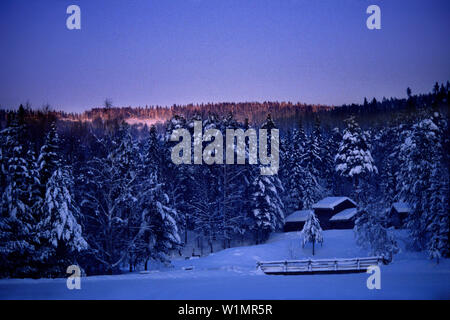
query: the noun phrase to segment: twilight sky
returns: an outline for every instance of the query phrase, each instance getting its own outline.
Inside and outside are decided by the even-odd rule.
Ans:
[[[361,102],[364,97],[405,96],[407,85],[415,92],[429,92],[435,81],[445,82],[450,79],[450,1],[446,0],[236,0],[29,0],[0,0],[0,107],[13,108],[28,100],[37,108],[48,102],[53,108],[77,112],[101,105],[106,97],[112,98],[114,106],[162,105],[230,101],[264,101],[271,100],[329,104]],[[366,26],[366,9],[372,3],[381,7],[382,30],[368,30]],[[67,30],[66,25],[66,7],[75,3],[81,7],[81,30]]]

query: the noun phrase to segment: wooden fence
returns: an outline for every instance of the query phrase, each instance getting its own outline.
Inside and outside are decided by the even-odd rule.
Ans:
[[[382,257],[377,256],[373,257],[353,258],[329,259],[320,259],[314,260],[310,259],[304,260],[267,261],[257,262],[257,267],[267,274],[280,274],[284,275],[299,274],[331,273],[345,273],[366,272],[368,267],[374,265],[387,264],[386,260]]]

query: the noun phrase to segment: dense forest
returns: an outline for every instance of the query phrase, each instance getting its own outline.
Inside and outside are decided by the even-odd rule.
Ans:
[[[427,251],[432,259],[449,256],[449,94],[450,84],[436,84],[430,94],[413,95],[408,87],[406,99],[365,100],[363,104],[330,107],[287,103],[239,103],[137,108],[114,108],[108,105],[79,114],[71,114],[45,109],[35,110],[23,104],[16,110],[0,110],[0,192],[0,277],[52,277],[64,275],[68,265],[79,264],[86,274],[117,273],[124,269],[149,268],[153,261],[169,263],[172,255],[181,254],[181,249],[187,242],[197,241],[202,254],[241,244],[245,241],[264,242],[270,233],[281,229],[286,215],[297,209],[310,208],[313,203],[328,195],[351,196],[358,204],[358,217],[355,229],[358,243],[372,253],[392,257],[397,251],[396,239],[390,231],[389,209],[395,201],[406,201],[412,209],[404,224],[410,235],[412,249]],[[202,121],[204,130],[214,128],[220,130],[255,127],[281,130],[279,175],[261,176],[257,165],[174,165],[169,157],[175,142],[169,141],[173,130],[183,128],[193,133],[193,121]],[[149,118],[161,120],[158,127],[130,125],[123,121],[129,118]]]

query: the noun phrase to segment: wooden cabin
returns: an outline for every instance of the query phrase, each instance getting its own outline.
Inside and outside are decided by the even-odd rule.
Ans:
[[[312,206],[313,210],[320,222],[320,224],[323,230],[332,229],[352,229],[354,226],[354,220],[357,213],[357,204],[351,199],[347,197],[326,197],[318,202]]]
[[[331,217],[329,221],[330,227],[331,225],[330,229],[352,229],[354,228],[357,211],[357,208],[347,208],[349,209],[345,209]]]
[[[392,226],[396,229],[402,228],[406,218],[411,211],[410,207],[407,203],[403,202],[397,202],[392,205],[390,212],[390,216],[389,223],[390,221],[390,226]]]
[[[309,215],[312,211],[313,210],[298,210],[287,216],[285,220],[284,231],[285,232],[301,231]]]

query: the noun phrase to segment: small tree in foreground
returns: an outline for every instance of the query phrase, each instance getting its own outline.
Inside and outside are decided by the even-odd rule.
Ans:
[[[322,244],[323,242],[322,229],[320,225],[319,221],[316,216],[312,211],[309,215],[307,220],[301,232],[303,238],[303,242],[302,246],[304,247],[306,243],[311,242],[313,247],[312,255],[316,254],[315,253],[315,244],[316,242]]]

